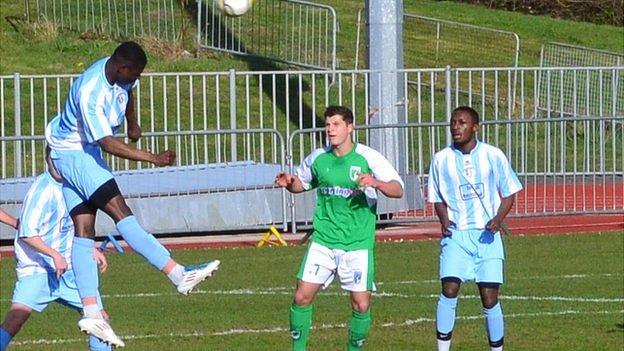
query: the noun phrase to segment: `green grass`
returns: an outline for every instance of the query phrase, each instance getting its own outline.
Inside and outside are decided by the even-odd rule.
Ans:
[[[105,305],[113,318],[116,329],[131,350],[289,350],[288,313],[297,270],[304,251],[304,246],[283,248],[252,248],[197,250],[175,250],[172,255],[181,262],[196,262],[217,257],[222,260],[222,269],[196,293],[186,297],[177,296],[166,278],[157,273],[135,254],[109,254],[109,271],[101,277]],[[624,347],[624,240],[621,232],[608,234],[583,234],[506,237],[506,282],[501,292],[506,321],[506,345],[509,350],[616,350]],[[374,323],[367,350],[422,350],[435,348],[433,319],[439,287],[437,280],[438,242],[434,240],[396,243],[379,243],[376,250],[379,295],[373,298]],[[16,339],[12,350],[84,350],[86,340],[76,329],[78,314],[58,305],[52,305],[43,314],[34,314]],[[347,298],[335,283],[331,288],[319,294],[315,303],[314,329],[310,341],[310,350],[339,350],[344,348],[350,307]],[[475,284],[466,284],[462,289],[454,338],[454,348],[460,350],[482,350],[487,348],[480,304]],[[6,313],[14,282],[13,259],[4,258],[0,267],[0,314]],[[57,340],[56,344],[31,344],[39,340]]]
[[[623,51],[624,28],[618,27],[555,19],[542,16],[532,16],[453,2],[428,0],[418,1],[404,1],[404,12],[515,32],[521,37],[521,66],[537,66],[541,45],[550,41],[555,41],[619,52]],[[2,65],[0,65],[0,74],[11,74],[16,71],[23,74],[46,73],[79,73],[94,60],[102,56],[110,54],[116,45],[112,41],[100,39],[84,40],[79,38],[80,33],[70,32],[63,32],[58,36],[48,39],[41,35],[34,37],[24,28],[23,24],[6,18],[23,16],[23,1],[0,0],[0,48],[2,52]],[[150,54],[147,70],[156,72],[169,71],[224,71],[230,68],[243,70],[255,66],[252,61],[223,54],[209,54],[200,59],[178,59],[172,60]],[[323,1],[336,9],[340,27],[338,35],[338,54],[342,68],[353,68],[354,61],[357,12],[363,5],[362,0],[347,0],[343,1]],[[191,23],[182,45],[192,53],[195,49],[192,34],[196,32],[189,16],[187,20]],[[406,53],[410,51],[410,41],[405,44]],[[14,28],[10,23],[17,23]],[[473,58],[466,58],[467,63]]]

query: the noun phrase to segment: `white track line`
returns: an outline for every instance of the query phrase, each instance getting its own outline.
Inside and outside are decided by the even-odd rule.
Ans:
[[[125,340],[136,340],[170,338],[187,338],[236,335],[249,334],[266,334],[287,332],[289,328],[279,327],[274,328],[252,329],[231,329],[213,332],[203,332],[197,331],[190,333],[144,334],[146,335],[124,335],[119,337]],[[506,314],[505,318],[547,317],[551,316],[578,315],[602,315],[619,314],[624,313],[624,310],[608,311],[606,310],[593,312],[589,312],[574,310],[566,310],[557,312],[545,312],[510,314]],[[63,344],[84,343],[85,339],[75,339],[37,339],[16,341],[10,344],[14,346],[21,345],[42,345]],[[375,327],[389,328],[410,326],[418,324],[435,322],[435,319],[422,317],[423,318],[410,319],[397,323],[392,322],[375,325]],[[311,329],[331,329],[346,328],[346,324],[340,323],[338,324],[322,324]],[[458,316],[456,320],[479,320],[483,319],[483,315],[474,315],[470,316]]]
[[[530,296],[508,295],[499,295],[500,300],[529,301],[551,301],[574,302],[597,303],[619,303],[624,302],[624,298],[588,297],[550,296]],[[194,291],[189,295],[230,295],[234,296],[259,295],[271,296],[282,295],[292,295],[293,288],[280,287],[266,290],[243,289],[225,290],[198,290]],[[438,298],[439,294],[408,294],[385,291],[381,290],[372,294],[376,298],[409,298],[413,299],[420,298],[425,298],[434,299]],[[172,296],[180,296],[176,293],[135,293],[133,294],[106,294],[101,297],[105,299],[128,298],[146,298]],[[344,291],[322,291],[320,296],[346,296],[349,294]],[[459,295],[463,299],[480,299],[479,295]],[[10,299],[0,299],[0,303],[10,301]]]

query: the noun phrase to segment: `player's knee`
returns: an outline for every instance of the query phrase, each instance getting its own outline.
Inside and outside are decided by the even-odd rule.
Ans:
[[[493,308],[498,302],[498,291],[500,284],[496,283],[482,283],[484,282],[478,284],[480,290],[481,296],[482,304],[484,308],[489,309]]]
[[[454,277],[447,277],[442,279],[442,293],[445,297],[450,298],[456,298],[458,295],[461,282],[460,278]]]
[[[93,193],[89,199],[89,201],[93,206],[106,212],[111,218],[117,222],[132,214],[123,197],[115,180],[111,179],[103,184]]]
[[[484,299],[483,298],[482,304],[484,308],[489,309],[493,308],[498,302],[498,298],[496,297],[488,297]]]
[[[357,312],[362,313],[364,313],[368,311],[370,307],[370,301],[352,301],[352,309]]]
[[[294,302],[297,306],[304,307],[309,305],[312,303],[314,296],[305,292],[297,290],[294,295]]]

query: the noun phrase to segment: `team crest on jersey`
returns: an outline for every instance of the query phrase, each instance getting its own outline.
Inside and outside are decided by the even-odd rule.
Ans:
[[[352,166],[350,167],[349,176],[352,181],[357,181],[357,180],[359,176],[362,173],[361,168],[362,167],[356,166]]]
[[[117,101],[119,105],[120,103],[120,105],[125,103],[126,101],[126,95],[122,93],[121,93],[117,95]]]

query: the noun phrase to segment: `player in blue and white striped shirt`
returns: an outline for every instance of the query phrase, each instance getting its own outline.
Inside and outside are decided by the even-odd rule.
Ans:
[[[0,351],[4,351],[12,339],[19,331],[33,311],[41,312],[52,302],[57,301],[80,311],[83,306],[74,279],[71,262],[71,250],[74,228],[63,198],[62,189],[62,179],[54,169],[47,156],[48,170],[36,178],[26,195],[21,211],[19,225],[14,242],[17,278],[11,306],[0,329]],[[112,348],[93,336],[89,336],[90,351],[108,351]],[[94,258],[101,266],[102,271],[106,269],[106,260],[101,252],[94,250]],[[98,305],[101,310],[102,306],[98,295]]]
[[[513,205],[514,194],[521,190],[522,186],[503,152],[497,148],[477,140],[476,136],[479,126],[479,116],[473,108],[462,106],[453,111],[450,123],[453,144],[435,154],[430,167],[428,183],[428,202],[433,203],[442,228],[440,263],[440,278],[442,282],[442,290],[437,307],[437,338],[439,351],[448,351],[450,347],[459,290],[462,282],[474,280],[479,287],[491,350],[502,351],[504,340],[504,325],[502,311],[498,298],[499,288],[503,281],[503,269],[504,253],[500,230],[503,221]]]
[[[175,159],[175,151],[166,151],[156,154],[134,148],[114,137],[115,132],[127,118],[129,139],[135,141],[142,135],[135,113],[132,91],[147,62],[145,51],[135,42],[124,42],[118,46],[111,57],[104,58],[94,63],[72,84],[64,111],[50,122],[46,129],[46,138],[52,149],[53,162],[64,179],[63,195],[76,229],[72,254],[77,285],[83,300],[85,316],[79,323],[80,328],[87,333],[97,333],[97,326],[104,323],[95,300],[98,290],[97,267],[90,254],[94,246],[96,211],[101,209],[113,219],[119,232],[130,246],[166,275],[182,294],[187,294],[200,282],[212,274],[219,267],[218,259],[196,267],[178,265],[171,257],[168,250],[140,226],[121,193],[110,169],[102,157],[102,150],[119,157],[131,160],[149,162],[159,166],[172,165]]]

